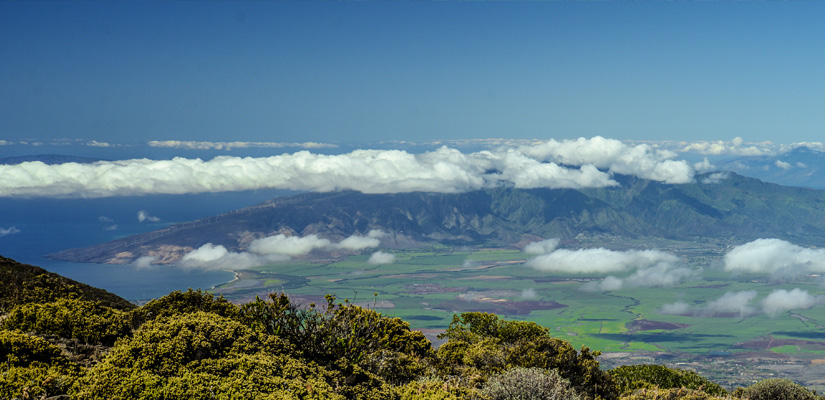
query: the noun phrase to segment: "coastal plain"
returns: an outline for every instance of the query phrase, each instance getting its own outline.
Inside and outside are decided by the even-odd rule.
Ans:
[[[492,312],[508,319],[529,320],[549,328],[561,339],[602,352],[601,362],[609,367],[642,362],[673,365],[696,370],[727,387],[743,386],[768,377],[789,377],[817,390],[825,389],[825,381],[818,372],[825,363],[825,307],[815,307],[788,311],[774,315],[758,312],[703,312],[703,306],[730,292],[755,291],[760,299],[775,290],[798,288],[814,292],[822,290],[817,276],[807,276],[792,280],[773,280],[762,275],[732,274],[722,269],[722,259],[729,246],[723,241],[700,243],[662,240],[608,243],[601,240],[581,240],[565,243],[585,248],[603,246],[618,250],[633,248],[655,248],[675,254],[694,270],[696,278],[675,286],[623,289],[608,291],[586,290],[586,283],[602,279],[603,275],[552,273],[531,268],[524,263],[533,256],[516,249],[437,246],[413,250],[383,250],[394,254],[395,262],[377,265],[368,263],[369,255],[330,255],[326,258],[296,260],[237,271],[234,281],[215,287],[212,291],[236,302],[244,302],[273,293],[286,292],[300,304],[323,303],[325,294],[380,311],[384,315],[400,317],[438,343],[437,335],[447,327],[455,314],[470,311]],[[665,312],[662,307],[676,302],[688,304],[694,312]]]

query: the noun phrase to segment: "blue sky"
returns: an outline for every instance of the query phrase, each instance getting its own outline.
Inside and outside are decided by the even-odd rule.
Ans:
[[[596,136],[636,140],[728,140],[738,136],[750,141],[796,142],[821,140],[825,131],[825,2],[313,2],[255,2],[0,2],[0,139],[9,141],[66,138],[118,142],[145,142],[150,140],[374,142],[384,140],[423,140],[477,138],[570,138]]]

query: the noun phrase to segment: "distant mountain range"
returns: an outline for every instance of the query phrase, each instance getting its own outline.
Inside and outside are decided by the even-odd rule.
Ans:
[[[720,239],[742,242],[764,237],[775,237],[801,244],[825,245],[825,191],[772,184],[730,173],[697,175],[697,183],[673,185],[621,175],[613,177],[621,186],[589,189],[524,189],[502,188],[455,194],[432,193],[366,194],[358,192],[307,193],[275,199],[230,213],[171,226],[158,231],[128,237],[86,248],[61,251],[48,257],[76,262],[127,263],[140,256],[151,255],[163,262],[173,262],[184,254],[207,243],[222,245],[233,251],[244,251],[252,240],[280,233],[301,236],[313,234],[333,240],[378,229],[388,233],[381,241],[384,247],[412,247],[436,242],[457,245],[519,246],[539,238],[601,237],[608,239],[657,237],[688,240]]]
[[[784,185],[817,188],[825,188],[825,153],[806,147],[799,147],[783,154],[772,156],[754,156],[742,157],[716,162],[715,166],[720,169],[735,172],[742,175],[756,178],[765,181]]]

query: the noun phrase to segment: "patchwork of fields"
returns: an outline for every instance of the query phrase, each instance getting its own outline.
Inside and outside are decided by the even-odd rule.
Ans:
[[[733,275],[720,267],[725,245],[662,242],[651,244],[678,256],[696,272],[696,278],[672,287],[640,287],[610,291],[583,290],[585,283],[604,278],[603,274],[562,274],[536,270],[524,264],[532,255],[516,250],[500,249],[463,249],[440,247],[424,250],[394,252],[395,262],[383,265],[370,265],[366,255],[278,264],[237,272],[238,279],[213,290],[233,300],[248,301],[271,292],[285,291],[300,303],[323,302],[324,294],[331,294],[403,319],[433,337],[448,326],[454,314],[469,311],[493,312],[508,319],[529,320],[547,327],[576,347],[585,346],[604,352],[603,363],[610,365],[643,362],[680,364],[698,369],[731,386],[767,376],[789,374],[815,388],[825,383],[817,381],[818,377],[803,378],[805,373],[821,371],[825,357],[825,306],[796,309],[772,315],[749,309],[733,312],[712,311],[706,305],[729,293],[755,291],[754,304],[776,289],[802,289],[814,294],[822,293],[818,278],[809,276],[792,280],[776,281],[764,276]],[[682,303],[682,312],[664,312],[663,305]]]

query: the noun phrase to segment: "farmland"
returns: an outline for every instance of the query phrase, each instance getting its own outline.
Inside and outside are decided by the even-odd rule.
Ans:
[[[275,264],[237,272],[238,279],[213,290],[233,300],[248,301],[271,292],[285,291],[300,303],[321,302],[325,294],[330,294],[408,321],[436,341],[435,335],[447,327],[455,313],[470,311],[492,312],[510,319],[534,321],[555,331],[558,337],[571,342],[575,347],[586,346],[604,353],[602,361],[610,366],[639,361],[685,365],[697,369],[731,386],[774,375],[792,375],[815,388],[823,385],[815,377],[805,378],[825,357],[825,307],[792,310],[774,315],[757,312],[711,312],[702,307],[729,292],[754,291],[758,300],[775,290],[800,288],[815,294],[822,291],[816,278],[810,277],[779,281],[756,275],[733,275],[720,268],[725,246],[719,243],[702,244],[662,241],[657,243],[625,243],[613,248],[656,247],[678,256],[696,272],[696,278],[672,287],[640,287],[610,291],[588,291],[582,289],[586,283],[605,277],[601,275],[550,273],[525,266],[531,255],[512,249],[457,248],[441,246],[421,250],[393,252],[395,262],[382,265],[368,264],[369,255],[353,255]],[[692,312],[664,313],[662,306],[678,301],[692,308]],[[585,246],[604,245],[595,241],[578,243]]]

